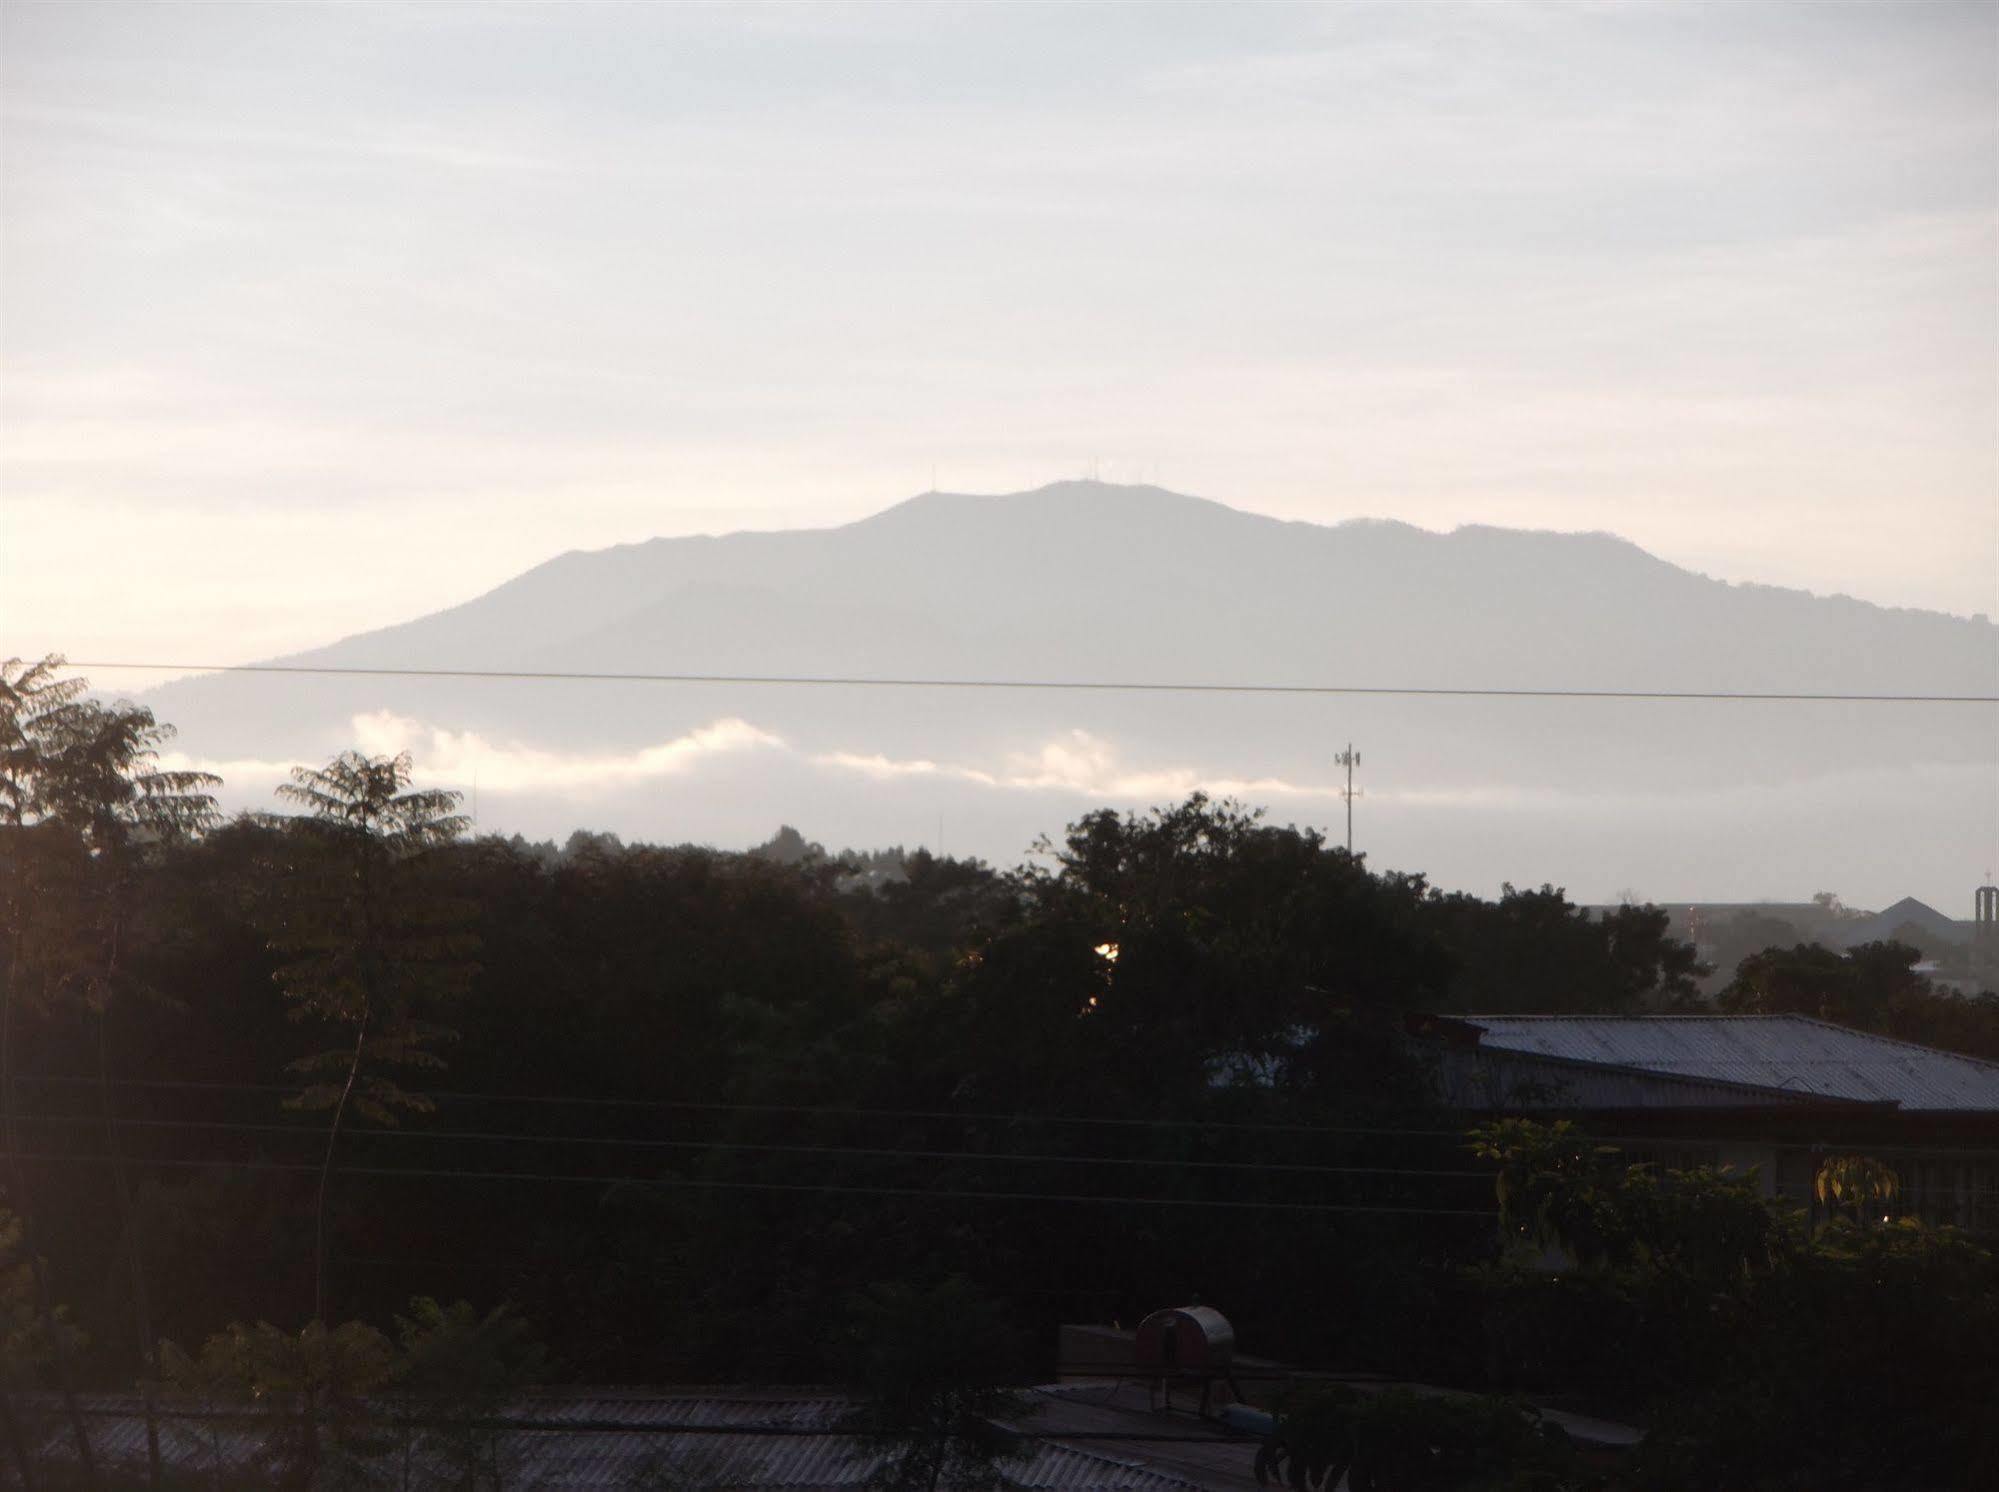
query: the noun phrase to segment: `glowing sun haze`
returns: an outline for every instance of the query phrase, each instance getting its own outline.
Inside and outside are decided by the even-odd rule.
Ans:
[[[1999,484],[1999,11],[1986,4],[1122,6],[105,5],[66,0],[2,10],[4,273],[0,585],[8,652],[240,661],[318,643],[466,599],[556,552],[673,533],[844,522],[927,487],[1008,492],[1092,468],[1289,517],[1606,529],[1705,572],[1966,613],[1999,609]]]

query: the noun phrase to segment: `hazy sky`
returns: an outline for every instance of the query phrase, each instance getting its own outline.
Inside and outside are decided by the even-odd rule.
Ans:
[[[0,650],[235,661],[311,644],[462,600],[554,552],[668,533],[843,521],[925,488],[1008,491],[1095,468],[1287,516],[1610,529],[1705,572],[1963,612],[1999,610],[1999,17],[1993,4],[1117,6],[35,5],[2,10]]]

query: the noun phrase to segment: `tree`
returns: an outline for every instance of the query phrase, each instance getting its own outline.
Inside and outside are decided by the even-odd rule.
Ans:
[[[1761,1195],[1754,1174],[1704,1168],[1659,1171],[1647,1165],[1629,1163],[1615,1147],[1593,1144],[1568,1121],[1500,1120],[1473,1130],[1470,1148],[1478,1158],[1498,1164],[1495,1188],[1503,1235],[1538,1250],[1557,1246],[1583,1270],[1603,1270],[1636,1264],[1665,1266],[1686,1271],[1715,1290],[1772,1267],[1784,1243],[1785,1225]]]
[[[0,1207],[0,1432],[4,1432],[7,1452],[25,1489],[36,1486],[35,1457],[31,1427],[17,1405],[16,1394],[37,1387],[41,1374],[59,1355],[72,1356],[83,1345],[82,1336],[61,1308],[45,1315],[38,1304],[35,1260],[22,1258],[24,1231],[20,1218]]]
[[[1426,919],[1453,954],[1457,966],[1448,994],[1448,1009],[1480,1013],[1576,1011],[1615,1013],[1682,1006],[1692,999],[1700,966],[1693,946],[1668,935],[1669,915],[1658,907],[1623,905],[1601,915],[1569,902],[1564,891],[1551,885],[1525,891],[1508,884],[1496,903],[1463,893],[1432,894],[1425,907]]]
[[[294,1334],[261,1321],[250,1327],[238,1322],[211,1336],[193,1357],[170,1345],[163,1354],[166,1379],[179,1391],[207,1404],[235,1402],[255,1407],[257,1431],[256,1463],[271,1485],[297,1489],[318,1486],[334,1488],[376,1486],[373,1464],[389,1446],[368,1412],[366,1397],[390,1383],[397,1364],[394,1347],[379,1330],[355,1320],[331,1328],[316,1320]]]
[[[1900,1189],[1899,1177],[1894,1170],[1878,1159],[1862,1154],[1841,1154],[1827,1157],[1814,1178],[1814,1197],[1831,1211],[1851,1206],[1855,1223],[1864,1228],[1881,1207],[1891,1203]]]
[[[870,1479],[872,1486],[897,1492],[937,1492],[938,1487],[989,1488],[999,1484],[1003,1463],[1019,1452],[1018,1438],[997,1421],[1030,1412],[1029,1400],[1005,1387],[1018,1371],[1019,1344],[996,1305],[959,1276],[928,1288],[882,1283],[849,1301],[845,1330],[833,1353],[846,1385],[863,1400],[848,1423],[883,1460]]]
[[[158,1375],[142,1221],[133,1204],[112,1094],[108,1030],[114,1005],[132,993],[149,993],[131,975],[130,947],[135,935],[136,881],[148,859],[169,844],[199,835],[220,821],[212,790],[221,779],[197,770],[162,768],[158,752],[175,732],[142,707],[80,699],[38,721],[43,750],[34,795],[37,809],[80,850],[65,860],[75,873],[65,917],[49,907],[41,919],[53,945],[57,983],[96,1023],[99,1109],[119,1208],[143,1379],[150,1485],[161,1486],[162,1472],[155,1398]]]
[[[27,1169],[21,1164],[15,1086],[19,1019],[31,989],[46,998],[52,977],[54,928],[52,885],[73,871],[77,858],[72,836],[44,821],[53,737],[76,707],[88,685],[82,679],[60,677],[65,659],[52,653],[31,665],[16,657],[0,663],[0,812],[6,837],[0,868],[0,916],[4,916],[5,968],[0,974],[0,1125],[8,1158],[10,1200],[28,1237],[28,1265],[86,1484],[97,1485],[97,1469],[89,1435],[75,1401],[67,1340],[59,1323],[44,1261],[33,1245]]]
[[[274,942],[287,960],[275,973],[294,1019],[336,1032],[340,1043],[299,1058],[291,1069],[310,1080],[287,1106],[331,1113],[315,1201],[314,1320],[327,1321],[327,1225],[329,1186],[341,1132],[350,1110],[361,1119],[392,1126],[398,1112],[430,1112],[430,1100],[401,1086],[393,1074],[398,1069],[436,1070],[444,1064],[435,1049],[455,1034],[432,1017],[467,991],[475,969],[469,958],[476,942],[466,926],[475,912],[432,879],[433,852],[457,839],[467,822],[454,811],[461,795],[441,790],[409,790],[413,766],[407,754],[384,759],[346,751],[321,769],[298,768],[279,794],[308,812],[289,826],[292,855]]]
[[[1885,1030],[1894,1004],[1927,989],[1927,982],[1913,971],[1921,956],[1916,949],[1890,942],[1863,945],[1844,954],[1817,944],[1799,944],[1788,949],[1771,947],[1744,959],[1716,1002],[1721,1009],[1734,1013],[1805,1014],[1866,1030]]]
[[[1253,1465],[1259,1486],[1288,1485],[1297,1492],[1331,1492],[1343,1484],[1357,1492],[1470,1492],[1477,1488],[1556,1489],[1574,1486],[1574,1458],[1565,1434],[1530,1407],[1501,1398],[1392,1389],[1369,1393],[1343,1384],[1316,1384],[1291,1392],[1281,1403],[1271,1440],[1260,1449]]]
[[[395,1321],[399,1354],[394,1383],[406,1428],[403,1439],[404,1487],[411,1485],[412,1467],[421,1465],[444,1486],[475,1492],[482,1484],[501,1489],[509,1476],[496,1425],[519,1390],[540,1380],[547,1363],[526,1322],[504,1305],[482,1314],[462,1300],[445,1307],[431,1297],[416,1297]]]
[[[1999,1364],[1990,1347],[1999,1326],[1999,1264],[1987,1249],[1957,1231],[1904,1219],[1865,1228],[1838,1219],[1721,1313],[1725,1342],[1677,1380],[1652,1407],[1645,1439],[1628,1463],[1631,1482],[1638,1488],[1811,1488],[1818,1492],[1872,1492],[1881,1488],[1963,1488],[1999,1485]]]
[[[1584,1403],[1639,1413],[1649,1432],[1626,1466],[1633,1486],[1851,1489],[1992,1486],[1999,1471],[1999,1364],[1989,1347],[1999,1323],[1999,1262],[1965,1235],[1904,1220],[1861,1228],[1842,1218],[1809,1235],[1791,1204],[1761,1195],[1753,1177],[1706,1170],[1663,1173],[1631,1165],[1567,1127],[1508,1121],[1474,1131],[1477,1152],[1500,1165],[1503,1228],[1528,1236],[1546,1227],[1576,1264],[1555,1274],[1496,1266],[1473,1271],[1487,1321],[1501,1320],[1511,1370],[1527,1357],[1534,1387],[1589,1395]]]
[[[955,991],[969,1027],[961,1048],[979,1061],[980,1101],[1070,1107],[1080,1092],[1129,1110],[1179,1114],[1230,1084],[1341,1111],[1420,1103],[1420,1083],[1400,1041],[1405,1011],[1436,1007],[1449,973],[1448,957],[1417,920],[1425,889],[1419,877],[1376,876],[1314,831],[1263,824],[1258,814],[1196,794],[1181,805],[1138,816],[1099,811],[1072,825],[1061,846],[1042,845],[1055,864],[1016,875],[1019,910],[965,963]]]
[[[1917,970],[1923,954],[1906,942],[1889,940],[1857,945],[1842,954],[1815,944],[1766,948],[1740,961],[1734,978],[1717,999],[1721,1009],[1743,1013],[1801,1013],[1898,1038],[1990,1059],[1999,1059],[1999,995],[1961,996],[1942,990]]]

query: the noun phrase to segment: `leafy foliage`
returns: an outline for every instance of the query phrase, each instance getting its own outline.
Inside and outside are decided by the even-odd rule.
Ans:
[[[24,1254],[24,1231],[19,1217],[0,1207],[0,1390],[15,1391],[44,1387],[58,1348],[53,1335],[60,1332],[72,1357],[84,1346],[84,1338],[67,1311],[59,1308],[52,1317],[39,1310],[30,1260]]]
[[[502,1480],[490,1412],[545,1368],[522,1323],[536,1322],[570,1377],[854,1382],[889,1484],[990,1480],[1008,1451],[1018,1328],[1038,1340],[1058,1321],[1122,1317],[1199,1289],[1272,1355],[1359,1360],[1512,1390],[1577,1391],[1660,1416],[1658,1475],[1723,1484],[1739,1406],[1754,1404],[1786,1461],[1834,1487],[1842,1474],[1797,1437],[1837,1435],[1803,1390],[1757,1388],[1732,1367],[1796,1379],[1856,1421],[1865,1384],[1919,1426],[1869,1463],[1882,1485],[1896,1456],[1916,1483],[1974,1464],[1989,1373],[1963,1365],[1996,1293],[1984,1256],[1891,1227],[1810,1237],[1741,1176],[1635,1168],[1566,1127],[1494,1126],[1473,1143],[1498,1174],[1507,1251],[1495,1260],[1490,1223],[1417,1214],[1485,1200],[1436,1118],[1402,1035],[1410,1011],[1544,1008],[1553,989],[1587,1009],[1668,1008],[1684,999],[1693,956],[1651,908],[1589,916],[1549,886],[1485,902],[1370,869],[1317,836],[1202,797],[1144,815],[1088,814],[1036,866],[1011,873],[924,856],[828,857],[793,834],[748,857],[577,834],[566,848],[463,839],[451,795],[413,790],[409,761],[346,755],[290,785],[300,817],[208,827],[197,780],[142,785],[165,738],[142,712],[106,713],[15,666],[0,866],[7,898],[6,998],[28,1035],[9,1054],[55,1076],[96,1061],[222,1087],[268,1083],[314,1027],[302,1106],[331,1114],[319,1206],[259,1169],[195,1170],[219,1152],[203,1123],[269,1120],[226,1101],[137,1088],[121,1100],[149,1124],[148,1243],[177,1284],[161,1311],[185,1341],[220,1320],[295,1313],[300,1260],[328,1261],[326,1181],[338,1176],[345,1241],[372,1258],[347,1279],[342,1310],[397,1324],[395,1342],[361,1327],[233,1328],[181,1369],[186,1384],[280,1407],[271,1474],[377,1475],[397,1460],[451,1486]],[[1325,1478],[1339,1456],[1375,1485],[1535,1485],[1560,1449],[1504,1404],[1377,1397],[1327,1408],[1317,1431],[1297,1407],[1283,1477]],[[488,1099],[464,1128],[517,1132],[510,1161],[565,1181],[414,1185],[361,1173],[424,1152],[440,1172],[486,1167],[491,1154],[446,1133],[399,1140],[380,1128],[429,1104],[408,1075],[434,1071],[455,1024],[454,1088],[537,1097],[533,1108]],[[73,1167],[45,1174],[62,1230],[38,1251],[86,1278],[111,1279],[126,1238],[95,1171]],[[1884,1020],[1931,1019],[1887,955],[1832,970],[1842,1008]],[[100,1381],[130,1382],[130,1345],[95,1320],[109,1292],[74,1290]],[[1957,1314],[1903,1333],[1935,1368],[1911,1371],[1879,1302],[1913,1313],[1933,1295]],[[483,1314],[429,1300],[439,1268],[516,1309]],[[1812,962],[1797,982],[1774,964],[1757,1000],[1824,1000]],[[1050,1205],[1094,1182],[1126,1202],[1051,1219]],[[845,1332],[825,1340],[826,1301],[854,1297]],[[1270,1215],[1156,1203],[1277,1201]],[[117,989],[175,997],[120,1003],[117,1023],[94,1023]],[[339,1175],[336,1142],[368,1157]],[[342,1138],[343,1104],[371,1123]],[[1956,1417],[1942,1427],[1917,1387]]]
[[[193,1357],[168,1343],[163,1353],[163,1371],[170,1386],[208,1405],[240,1404],[251,1411],[243,1423],[258,1433],[256,1464],[274,1487],[366,1487],[376,1484],[376,1463],[392,1446],[366,1401],[369,1395],[389,1385],[395,1369],[394,1347],[379,1330],[354,1320],[331,1327],[316,1320],[294,1334],[262,1321],[250,1326],[237,1322],[210,1337]]]
[[[1574,1459],[1564,1434],[1523,1403],[1491,1397],[1419,1393],[1405,1388],[1368,1392],[1337,1383],[1297,1390],[1280,1406],[1274,1438],[1259,1453],[1254,1468],[1259,1485],[1285,1484],[1299,1492],[1330,1492],[1344,1479],[1352,1492],[1457,1492],[1542,1489],[1548,1492],[1573,1484]]]
[[[1546,884],[1537,890],[1520,890],[1508,884],[1496,904],[1462,893],[1434,895],[1426,914],[1453,953],[1456,967],[1444,1009],[1487,1013],[1528,1012],[1624,1013],[1685,1007],[1695,998],[1697,976],[1704,972],[1691,945],[1668,936],[1668,913],[1657,907],[1622,905],[1600,916],[1570,903],[1562,890]]]
[[[526,1322],[504,1305],[482,1314],[464,1300],[445,1306],[430,1297],[417,1297],[395,1321],[399,1353],[394,1376],[396,1404],[402,1430],[400,1455],[405,1465],[423,1468],[421,1484],[476,1491],[483,1485],[501,1489],[514,1478],[493,1424],[509,1409],[521,1389],[542,1380],[547,1370],[547,1358]]]
[[[1999,1478],[1999,1370],[1989,1346],[1999,1325],[1999,1273],[1989,1252],[1954,1232],[1905,1221],[1867,1229],[1837,1222],[1728,1314],[1729,1349],[1660,1400],[1633,1472],[1640,1485],[1665,1489],[1707,1484],[1753,1489],[1943,1489],[1993,1485]]]
[[[438,1488],[470,1492],[509,1485],[511,1470],[501,1454],[496,1427],[522,1388],[539,1380],[547,1362],[524,1322],[503,1306],[482,1314],[463,1300],[446,1306],[419,1296],[396,1319],[394,1340],[365,1322],[311,1323],[295,1334],[266,1323],[234,1324],[210,1337],[193,1356],[168,1343],[164,1355],[169,1383],[204,1406],[211,1420],[237,1409],[241,1417],[219,1421],[250,1432],[256,1444],[252,1467],[272,1486]]]
[[[1537,1388],[1590,1386],[1598,1398],[1643,1411],[1652,1427],[1634,1468],[1642,1486],[1806,1489],[1938,1488],[1988,1485],[1999,1468],[1999,1369],[1988,1347],[1999,1321],[1999,1269],[1988,1250],[1954,1231],[1903,1221],[1863,1229],[1840,1219],[1811,1237],[1794,1210],[1761,1198],[1746,1180],[1715,1172],[1651,1173],[1554,1126],[1514,1124],[1485,1129],[1474,1142],[1508,1174],[1507,1216],[1516,1229],[1542,1219],[1578,1267],[1562,1274],[1507,1264],[1477,1272],[1494,1349],[1493,1377]]]
[[[6,823],[17,828],[44,811],[44,768],[48,755],[47,739],[87,690],[87,681],[74,676],[64,677],[65,659],[53,653],[31,664],[17,657],[0,662],[0,813]]]
[[[1449,975],[1447,957],[1420,925],[1421,880],[1371,876],[1345,851],[1329,848],[1316,831],[1273,828],[1239,806],[1195,796],[1181,806],[1139,817],[1096,812],[1073,826],[1061,847],[1044,846],[1055,865],[1019,874],[1020,914],[984,944],[956,982],[969,1023],[962,1038],[985,1058],[982,1098],[1052,1104],[1058,1096],[1095,1092],[1126,1112],[1160,1113],[1228,1080],[1339,1109],[1420,1102],[1420,1080],[1400,1049],[1401,1014],[1439,998]]]
[[[1019,1372],[1020,1345],[997,1306],[962,1277],[952,1277],[926,1289],[899,1283],[879,1284],[851,1299],[835,1356],[844,1384],[863,1401],[849,1423],[881,1462],[870,1485],[899,1492],[933,1492],[939,1486],[985,1488],[999,1485],[1004,1463],[1020,1452],[1019,1438],[995,1421],[1023,1416],[1033,1408],[1026,1395],[1004,1388]]]
[[[1814,1179],[1814,1193],[1818,1201],[1833,1210],[1846,1205],[1854,1210],[1855,1220],[1864,1225],[1881,1206],[1892,1202],[1901,1187],[1895,1170],[1873,1157],[1857,1154],[1829,1156],[1821,1165]]]
[[[1717,997],[1718,1008],[1731,1012],[1765,1014],[1803,1013],[1859,1029],[1990,1059],[1999,1059],[1999,995],[1988,991],[1968,998],[1943,990],[1916,969],[1924,955],[1910,944],[1891,940],[1858,945],[1842,953],[1814,944],[1767,948],[1740,961],[1734,978]]]
[[[434,1048],[455,1033],[427,1015],[466,993],[476,969],[469,956],[476,943],[465,930],[474,910],[437,883],[432,854],[462,833],[467,821],[453,812],[460,795],[438,790],[407,790],[413,765],[407,755],[373,759],[348,751],[320,769],[297,769],[279,794],[309,810],[306,817],[288,823],[288,882],[273,942],[287,958],[275,973],[296,1020],[351,1032],[351,1042],[300,1058],[293,1070],[326,1080],[309,1084],[293,1102],[302,1109],[335,1109],[350,1099],[361,1118],[393,1124],[395,1109],[427,1111],[431,1105],[421,1095],[404,1089],[385,1069],[442,1067]]]
[[[289,882],[274,943],[288,958],[274,972],[295,1020],[333,1027],[344,1042],[293,1061],[292,1071],[313,1079],[288,1106],[331,1113],[315,1208],[314,1314],[322,1323],[327,1317],[327,1213],[334,1154],[350,1104],[362,1119],[393,1125],[396,1109],[429,1112],[430,1100],[403,1087],[386,1069],[442,1067],[434,1048],[456,1034],[431,1015],[471,987],[472,906],[445,893],[432,875],[436,853],[464,831],[454,792],[408,789],[413,764],[407,755],[378,759],[347,751],[321,769],[297,769],[279,794],[309,809],[307,816],[288,824]]]
[[[1771,1267],[1784,1243],[1788,1219],[1762,1197],[1754,1175],[1704,1169],[1658,1171],[1648,1166],[1623,1163],[1616,1147],[1591,1144],[1567,1121],[1503,1120],[1472,1131],[1472,1153],[1499,1166],[1495,1187],[1504,1232],[1538,1250],[1558,1248],[1584,1271],[1638,1266],[1683,1270],[1699,1282],[1719,1288]]]

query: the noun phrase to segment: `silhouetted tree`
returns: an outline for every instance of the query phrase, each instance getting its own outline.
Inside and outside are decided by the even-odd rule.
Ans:
[[[498,1491],[508,1484],[510,1468],[504,1464],[501,1434],[495,1427],[521,1389],[541,1380],[548,1364],[527,1323],[505,1305],[481,1314],[463,1300],[446,1306],[429,1297],[417,1297],[395,1320],[398,1357],[394,1375],[395,1394],[404,1421],[402,1485],[409,1488],[413,1464],[425,1466],[425,1481],[474,1492],[484,1484]]]
[[[877,1284],[849,1301],[843,1335],[833,1352],[844,1385],[863,1401],[848,1423],[882,1459],[870,1485],[896,1492],[937,1492],[938,1487],[989,1488],[1001,1483],[1004,1463],[1019,1452],[1019,1438],[997,1421],[1026,1414],[1032,1406],[1026,1396],[1009,1388],[1019,1371],[1020,1345],[996,1304],[961,1277],[926,1288],[903,1284]]]
[[[237,1322],[214,1334],[191,1356],[169,1345],[163,1356],[166,1378],[180,1393],[211,1406],[234,1404],[254,1407],[255,1467],[274,1486],[297,1490],[310,1487],[351,1488],[379,1486],[375,1465],[390,1445],[369,1409],[368,1397],[390,1385],[397,1366],[394,1346],[383,1333],[361,1321],[347,1321],[333,1328],[316,1319],[294,1334],[261,1321],[252,1326]]]
[[[431,876],[437,850],[457,839],[467,821],[454,812],[460,795],[440,790],[408,790],[413,765],[407,755],[376,759],[348,751],[320,769],[298,769],[278,793],[308,811],[289,827],[292,859],[275,942],[288,960],[275,974],[295,1019],[339,1031],[343,1044],[300,1057],[291,1067],[312,1080],[288,1105],[331,1113],[315,1203],[314,1320],[326,1322],[326,1227],[328,1191],[340,1134],[349,1111],[379,1124],[394,1124],[396,1111],[429,1112],[431,1101],[399,1084],[393,1070],[441,1068],[435,1048],[456,1034],[433,1017],[467,991],[474,972],[471,909]]]
[[[1537,890],[1520,890],[1508,884],[1496,903],[1463,893],[1435,894],[1425,906],[1425,919],[1450,950],[1456,966],[1449,990],[1449,1010],[1480,1013],[1559,1012],[1624,1013],[1681,1006],[1693,998],[1700,967],[1693,946],[1668,936],[1669,915],[1660,907],[1624,905],[1600,915],[1570,903],[1561,889],[1546,884]]]
[[[1061,846],[1043,845],[1055,864],[1016,876],[1019,910],[966,962],[954,986],[970,1028],[963,1049],[978,1060],[971,1077],[984,1099],[1066,1106],[1093,1101],[1153,1112],[1186,1112],[1235,1078],[1264,1091],[1344,1108],[1422,1103],[1421,1088],[1399,1040],[1404,1011],[1437,1007],[1450,969],[1444,951],[1419,922],[1425,887],[1419,877],[1376,876],[1314,831],[1270,826],[1241,806],[1196,795],[1182,805],[1140,816],[1098,811],[1072,826]]]
[[[139,879],[148,861],[169,845],[198,835],[219,821],[212,790],[221,783],[212,773],[160,767],[159,752],[174,732],[142,707],[80,700],[51,716],[43,733],[47,747],[36,797],[48,823],[70,834],[82,853],[69,861],[80,874],[60,913],[51,908],[48,919],[58,944],[56,977],[66,997],[79,1004],[95,1026],[99,1107],[119,1211],[137,1340],[142,1362],[150,1486],[162,1485],[156,1398],[158,1367],[148,1282],[145,1232],[125,1166],[110,1072],[110,1028],[113,1011],[136,995],[152,994],[133,973],[133,949],[142,912]]]
[[[1999,1059],[1999,996],[1989,992],[1965,997],[1940,988],[1917,969],[1923,955],[1911,945],[1891,940],[1859,945],[1842,953],[1814,944],[1767,948],[1743,960],[1716,1002],[1722,1009],[1739,1013],[1806,1014],[1860,1029],[1990,1059]]]
[[[4,1129],[10,1198],[25,1234],[28,1266],[86,1485],[95,1487],[99,1481],[92,1444],[74,1396],[68,1340],[59,1323],[45,1263],[37,1248],[26,1171],[20,1160],[16,1067],[20,1017],[33,992],[45,1006],[60,960],[60,882],[74,880],[79,854],[73,835],[48,820],[46,801],[55,734],[88,688],[84,680],[60,676],[66,660],[52,653],[31,664],[14,657],[0,664],[0,807],[6,838],[0,869],[0,916],[4,916],[5,964],[0,981],[0,1129]]]

